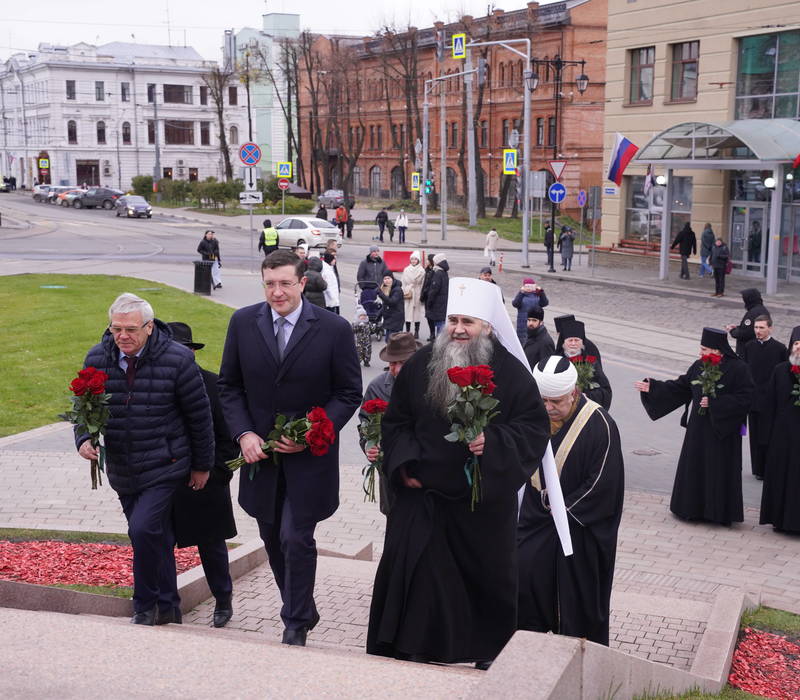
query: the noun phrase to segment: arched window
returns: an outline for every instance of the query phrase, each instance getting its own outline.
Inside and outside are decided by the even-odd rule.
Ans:
[[[67,124],[67,131],[68,143],[73,145],[78,143],[77,138],[77,126],[75,120],[69,120]]]
[[[131,128],[129,122],[123,122],[122,127],[122,141],[123,145],[131,145]]]
[[[378,166],[373,166],[370,170],[369,195],[372,197],[381,197],[381,168]]]
[[[519,80],[522,85],[523,88],[524,86],[524,64],[521,58],[518,62],[518,67],[517,71]]]
[[[499,86],[502,87],[505,85],[505,65],[504,63],[500,63],[499,70]]]
[[[106,126],[104,121],[98,121],[96,127],[97,137],[97,141],[98,145],[102,145],[106,144]]]
[[[237,126],[231,126],[229,130],[229,141],[231,145],[239,145],[239,134]]]

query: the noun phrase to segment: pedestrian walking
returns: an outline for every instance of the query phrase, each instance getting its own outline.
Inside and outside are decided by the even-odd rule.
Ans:
[[[263,222],[263,228],[259,240],[258,249],[262,251],[265,257],[275,250],[277,250],[279,245],[279,235],[277,229],[274,228],[270,219],[265,219]]]
[[[388,220],[388,215],[385,208],[381,208],[381,209],[376,216],[375,220],[378,226],[379,232],[379,239],[382,243],[384,240],[384,231],[386,227]]]
[[[479,272],[478,279],[484,281],[489,282],[497,286],[497,287],[500,292],[503,303],[505,303],[503,294],[502,289],[497,283],[497,281],[493,277],[492,267],[486,266],[481,268]]]
[[[389,336],[402,331],[405,321],[405,316],[404,309],[405,303],[403,297],[402,285],[400,281],[394,278],[393,274],[390,272],[384,276],[381,286],[377,288],[378,295],[383,304],[383,326],[385,334],[384,342],[388,342]]]
[[[760,291],[754,288],[747,288],[740,292],[746,310],[739,324],[728,324],[725,328],[736,341],[736,353],[740,358],[744,358],[744,350],[746,345],[756,337],[754,328],[755,320],[759,317],[764,316],[771,317],[770,311],[764,306]]]
[[[560,251],[562,259],[562,269],[565,271],[571,271],[571,267],[574,250],[574,241],[576,236],[574,231],[570,228],[566,226],[562,226],[558,241],[558,247]]]
[[[686,222],[681,230],[676,236],[671,246],[671,249],[678,247],[681,260],[681,266],[680,279],[690,279],[688,264],[688,258],[697,252],[697,247],[696,236],[689,223],[690,222]]]
[[[338,279],[334,266],[335,260],[335,255],[329,251],[325,251],[322,256],[322,277],[326,284],[324,294],[325,308],[333,313],[339,314],[340,308],[340,291]]]
[[[219,245],[218,241],[213,230],[207,230],[198,245],[197,252],[201,254],[202,260],[212,262],[211,271],[212,281],[212,285],[214,289],[222,288],[221,275],[221,263]]]
[[[676,473],[670,506],[672,513],[685,520],[701,520],[726,525],[743,521],[741,429],[753,400],[754,386],[748,367],[730,348],[725,331],[711,328],[703,328],[700,345],[700,359],[696,360],[683,375],[674,380],[662,381],[650,378],[633,384],[640,393],[644,408],[650,418],[656,420],[679,408],[685,409],[680,424],[686,429]],[[711,395],[703,390],[703,376],[712,368],[721,373],[716,388]]]
[[[337,208],[335,212],[335,219],[336,223],[339,228],[341,235],[344,236],[347,224],[348,216],[348,211],[343,202]]]
[[[544,291],[540,286],[536,284],[534,278],[525,278],[518,292],[512,301],[512,306],[517,309],[516,326],[517,335],[522,345],[527,341],[528,313],[533,308],[543,308],[549,305],[549,301]]]
[[[348,207],[348,218],[346,224],[346,232],[347,238],[352,238],[353,228],[355,223],[351,207]]]
[[[229,567],[229,559],[226,541],[236,536],[237,532],[234,518],[229,485],[233,475],[225,463],[237,457],[240,450],[229,434],[217,388],[218,375],[201,367],[200,372],[211,407],[215,450],[213,467],[205,487],[199,491],[181,483],[176,491],[173,509],[175,528],[176,546],[180,548],[197,546],[207,584],[216,601],[211,623],[217,628],[224,627],[233,615],[232,594],[233,587]],[[167,324],[172,334],[172,339],[191,350],[194,355],[206,344],[194,342],[191,327],[184,322],[172,322]]]
[[[494,267],[496,263],[496,258],[497,244],[499,236],[494,226],[486,235],[484,253],[484,257],[488,258],[490,267]]]
[[[424,307],[426,302],[429,289],[433,278],[434,264],[433,259],[435,254],[429,253],[427,256],[427,260],[425,266],[425,275],[420,299]],[[435,336],[435,324],[426,314],[426,319],[429,329],[429,337],[427,338],[427,342],[431,342]]]
[[[433,269],[429,286],[426,293],[425,302],[425,314],[428,321],[433,323],[433,336],[440,334],[445,322],[449,288],[448,277],[449,266],[444,253],[437,253],[433,258]],[[433,340],[432,336],[429,340]]]
[[[553,229],[548,223],[545,227],[543,240],[546,251],[547,257],[548,272],[555,272],[554,263],[554,259],[555,239]]]
[[[701,278],[707,275],[713,275],[713,270],[709,262],[714,244],[715,240],[715,235],[710,223],[706,223],[701,235],[700,250],[700,255],[701,261],[699,274]]]
[[[365,368],[370,366],[372,348],[371,331],[369,319],[367,312],[361,305],[357,305],[354,314],[354,320],[351,327],[353,332],[359,361]]]
[[[365,259],[360,262],[357,274],[357,282],[362,289],[371,288],[364,286],[364,283],[370,284],[372,288],[377,288],[382,282],[386,274],[391,272],[388,267],[380,255],[380,248],[376,245],[371,245]]]
[[[421,257],[419,251],[413,251],[409,257],[409,264],[404,268],[401,278],[402,289],[405,306],[405,331],[410,333],[412,322],[414,329],[414,338],[419,340],[419,330],[423,315],[423,307],[421,299],[422,290],[425,279],[425,271],[421,264]]]
[[[117,493],[128,524],[128,532],[133,550],[133,623],[143,625],[181,621],[174,553],[175,538],[171,515],[175,492],[183,483],[196,490],[204,489],[214,462],[214,438],[211,409],[199,368],[191,351],[173,340],[169,328],[155,316],[150,303],[134,294],[124,293],[113,302],[108,312],[109,324],[100,342],[88,351],[83,365],[106,372],[110,414],[105,430],[105,469],[111,488]],[[75,443],[81,458],[97,460],[100,455],[87,434],[75,428]]]
[[[713,270],[715,285],[715,292],[710,296],[717,297],[723,297],[725,288],[725,276],[731,271],[732,267],[730,259],[730,253],[728,247],[719,236],[715,241],[711,254],[711,266]]]
[[[327,288],[327,284],[322,275],[322,261],[317,257],[310,257],[308,260],[308,266],[305,272],[305,276],[306,280],[303,292],[305,299],[316,306],[322,308],[326,308],[326,303],[325,292]]]
[[[316,218],[328,222],[328,213],[327,209],[324,204],[321,203],[316,213]]]
[[[400,209],[399,213],[396,218],[394,223],[395,227],[398,232],[398,242],[403,245],[405,242],[406,231],[408,227],[408,218],[403,209]]]

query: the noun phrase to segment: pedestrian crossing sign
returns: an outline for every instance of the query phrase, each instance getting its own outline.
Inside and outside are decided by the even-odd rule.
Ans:
[[[466,59],[466,33],[461,33],[452,35],[452,57],[455,59]]]
[[[411,191],[420,191],[420,172],[411,172]]]
[[[515,175],[517,171],[517,149],[503,149],[503,175]]]
[[[277,162],[278,174],[278,178],[284,178],[291,179],[292,175],[292,162]]]

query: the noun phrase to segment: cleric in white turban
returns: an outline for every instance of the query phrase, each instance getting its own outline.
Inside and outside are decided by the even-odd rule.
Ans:
[[[570,635],[608,645],[610,597],[613,577],[618,529],[622,512],[624,489],[623,459],[617,427],[605,409],[581,393],[577,386],[577,372],[572,363],[562,355],[554,355],[539,362],[532,372],[550,419],[551,441],[567,511],[574,555],[566,558],[562,553],[550,514],[546,480],[538,470],[525,486],[519,521],[519,629]]]
[[[374,586],[367,643],[369,653],[408,659],[451,663],[474,662],[481,668],[487,667],[514,633],[517,619],[517,583],[516,554],[517,492],[537,469],[548,442],[548,420],[536,386],[496,285],[476,279],[456,278],[450,279],[446,325],[434,343],[421,348],[404,366],[395,381],[390,404],[382,422],[383,469],[396,498],[387,522],[385,544]],[[493,371],[499,413],[469,446],[444,440],[451,429],[445,413],[459,391],[446,375],[449,367],[488,364]],[[471,488],[463,468],[473,453],[480,457],[481,497],[473,512],[470,507]]]

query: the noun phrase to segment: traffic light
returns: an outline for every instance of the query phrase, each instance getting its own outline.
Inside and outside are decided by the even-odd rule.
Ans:
[[[434,186],[433,179],[429,178],[425,180],[425,194],[432,194]]]

